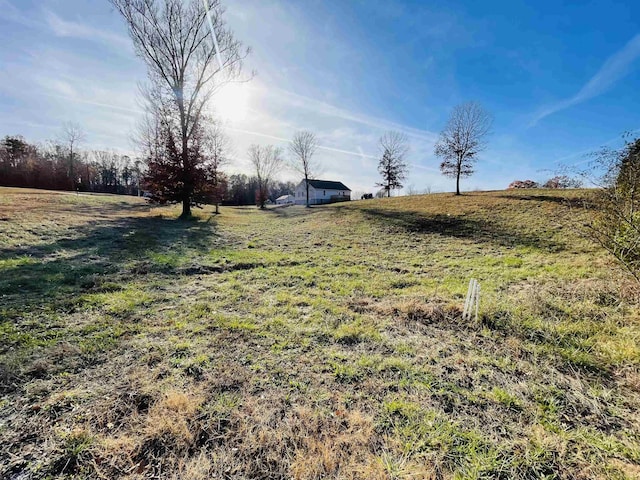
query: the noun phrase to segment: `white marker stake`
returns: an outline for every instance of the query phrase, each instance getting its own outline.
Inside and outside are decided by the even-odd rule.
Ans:
[[[475,305],[475,317],[477,322],[478,317],[479,305],[480,290],[480,286],[476,279],[471,278],[469,285],[467,295],[465,301],[463,312],[463,319],[468,320],[471,318]]]
[[[469,309],[469,305],[471,304],[471,294],[473,291],[473,277],[469,282],[469,286],[467,289],[467,296],[464,301],[464,308],[462,311],[462,318],[466,320],[467,316],[467,313]]]

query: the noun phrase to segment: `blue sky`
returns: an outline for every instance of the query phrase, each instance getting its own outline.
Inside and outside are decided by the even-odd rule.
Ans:
[[[325,177],[342,181],[356,191],[372,191],[376,180],[377,139],[388,129],[405,131],[411,143],[409,180],[405,183],[417,189],[452,191],[454,182],[440,175],[432,147],[453,106],[470,99],[482,103],[495,117],[488,150],[481,155],[475,176],[462,182],[463,189],[504,189],[513,179],[545,180],[559,165],[583,161],[583,154],[606,144],[617,145],[623,132],[640,128],[640,1],[475,1],[237,0],[226,2],[228,23],[253,52],[246,63],[246,71],[256,70],[257,76],[251,82],[220,92],[214,103],[235,146],[230,172],[249,171],[245,150],[252,143],[284,145],[298,128],[315,131],[323,147],[318,153]],[[134,153],[133,133],[139,116],[138,84],[146,79],[144,67],[134,54],[122,22],[106,0],[0,0],[0,134],[22,134],[33,142],[56,138],[64,121],[78,121],[87,132],[85,148],[109,148]],[[295,179],[293,172],[282,171],[282,179]]]

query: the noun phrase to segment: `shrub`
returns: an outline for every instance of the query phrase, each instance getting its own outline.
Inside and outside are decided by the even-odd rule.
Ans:
[[[603,149],[596,154],[596,161],[592,171],[605,171],[599,182],[600,187],[593,195],[589,207],[590,219],[586,226],[589,237],[608,251],[640,282],[640,210],[640,142],[640,138],[626,144],[622,150]]]

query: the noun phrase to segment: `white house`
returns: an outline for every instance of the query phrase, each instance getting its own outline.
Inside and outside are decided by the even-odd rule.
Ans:
[[[331,203],[345,201],[350,201],[351,190],[341,182],[322,180],[309,180],[309,204],[314,205]],[[295,203],[298,205],[306,205],[306,184],[304,179],[296,188],[295,195]]]
[[[295,199],[294,195],[282,195],[276,199],[276,204],[280,205],[293,204],[295,203]]]

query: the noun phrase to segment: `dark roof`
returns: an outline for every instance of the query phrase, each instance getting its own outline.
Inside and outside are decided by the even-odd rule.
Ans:
[[[345,190],[352,191],[341,182],[334,181],[320,180],[308,180],[309,184],[310,185],[317,189],[338,190]]]

